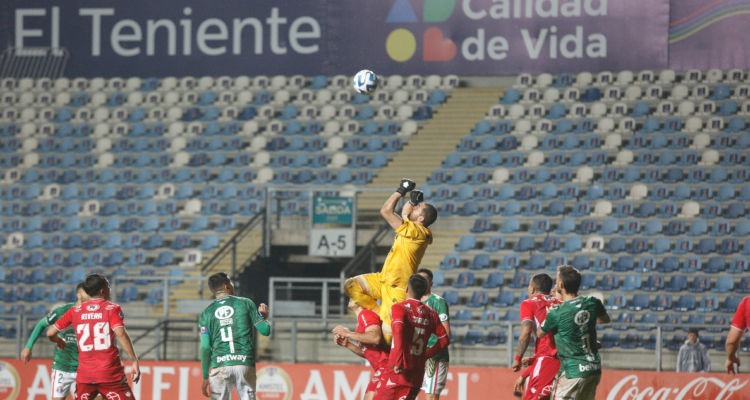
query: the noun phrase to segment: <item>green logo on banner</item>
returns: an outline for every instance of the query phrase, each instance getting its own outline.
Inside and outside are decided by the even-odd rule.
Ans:
[[[352,199],[347,197],[314,197],[313,212],[313,223],[352,224],[353,210]]]

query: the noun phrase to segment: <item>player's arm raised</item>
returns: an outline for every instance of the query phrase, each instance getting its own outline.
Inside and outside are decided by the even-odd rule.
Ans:
[[[381,209],[380,213],[394,230],[398,229],[403,224],[403,220],[399,215],[395,214],[395,209],[400,199],[405,197],[406,193],[413,190],[417,185],[412,180],[404,178],[401,181],[395,193],[391,195]],[[408,215],[411,211],[412,206],[408,203],[403,206],[402,214]]]
[[[132,342],[130,337],[124,326],[114,328],[114,332],[117,337],[119,342],[122,346],[124,350],[130,358],[132,363],[132,377],[133,383],[137,383],[139,380],[141,375],[139,367],[139,361],[137,356],[134,350]]]

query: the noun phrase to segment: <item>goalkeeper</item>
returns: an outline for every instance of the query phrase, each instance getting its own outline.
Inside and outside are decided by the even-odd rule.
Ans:
[[[422,191],[414,190],[416,185],[411,179],[402,179],[396,193],[390,196],[379,212],[397,233],[392,247],[385,261],[381,272],[356,276],[347,280],[344,289],[347,295],[358,305],[364,308],[375,311],[383,322],[382,329],[384,338],[389,345],[392,337],[390,312],[393,305],[406,300],[405,289],[409,279],[417,271],[426,249],[433,241],[432,232],[427,228],[437,220],[437,211],[433,205],[423,203],[424,197]],[[401,217],[395,213],[396,206],[400,199],[406,196],[407,192],[411,192],[407,203],[403,207]],[[381,306],[377,304],[376,300],[381,300]]]

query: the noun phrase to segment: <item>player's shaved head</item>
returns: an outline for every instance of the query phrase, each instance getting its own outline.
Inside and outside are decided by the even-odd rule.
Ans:
[[[432,282],[434,277],[433,272],[429,269],[426,268],[422,268],[417,271],[417,274],[423,274],[423,276],[425,276],[428,281],[428,284]]]
[[[548,274],[544,273],[540,273],[533,276],[531,283],[536,290],[537,291],[543,294],[550,294],[553,284],[553,280]]]
[[[578,294],[582,278],[581,274],[577,269],[570,265],[564,265],[559,267],[558,268],[558,286],[562,285],[563,289],[569,294]]]
[[[427,279],[423,276],[419,274],[414,274],[409,278],[408,285],[409,289],[409,293],[413,298],[418,299],[422,298],[426,292],[429,286]]]
[[[83,288],[87,295],[91,297],[94,297],[102,294],[102,291],[109,288],[109,284],[105,276],[101,274],[90,274],[84,279],[83,284]]]
[[[422,216],[424,217],[423,226],[428,227],[434,223],[437,219],[438,215],[437,209],[433,205],[425,203],[422,212]]]
[[[208,280],[208,284],[209,288],[213,294],[224,292],[226,286],[231,283],[231,279],[227,274],[223,272],[219,272],[214,274],[210,276]]]

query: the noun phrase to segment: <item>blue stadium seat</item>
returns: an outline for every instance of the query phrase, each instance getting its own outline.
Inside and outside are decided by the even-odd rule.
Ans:
[[[681,295],[674,307],[674,311],[682,312],[686,312],[691,311],[695,309],[696,301],[694,295]]]
[[[463,252],[476,248],[476,240],[474,236],[472,235],[464,235],[466,236],[462,236],[460,240],[458,245],[456,246],[455,250],[459,252]]]
[[[444,260],[440,263],[439,268],[443,270],[447,270],[457,268],[460,264],[460,256],[456,253],[449,253],[445,255]]]
[[[473,263],[469,264],[468,269],[473,270],[479,270],[490,267],[490,260],[489,255],[485,254],[477,254],[474,258]]]
[[[672,299],[671,295],[657,295],[652,304],[650,308],[651,311],[663,311],[672,309]]]
[[[482,250],[486,252],[496,252],[505,249],[505,241],[503,236],[492,236],[487,242]]]
[[[488,276],[485,282],[481,287],[488,289],[495,289],[503,286],[505,280],[504,275],[500,272],[491,272]]]
[[[527,288],[530,278],[528,273],[521,272],[517,272],[514,277],[512,281],[507,288],[516,289]]]
[[[742,300],[742,297],[738,296],[726,296],[723,307],[721,307],[719,311],[723,313],[735,313],[737,308]]]
[[[596,285],[596,275],[594,274],[583,274],[582,277],[580,288],[582,290],[590,290],[590,289],[595,287]]]
[[[546,264],[546,260],[544,255],[540,254],[532,254],[527,263],[524,267],[524,269],[529,270],[536,270],[543,269]]]
[[[592,272],[603,272],[611,269],[611,257],[608,255],[601,255],[596,257],[593,267],[591,267]]]
[[[535,247],[535,242],[533,236],[524,236],[519,239],[516,245],[512,251],[519,252],[523,252],[533,250]]]
[[[602,279],[597,287],[598,290],[602,290],[607,291],[612,290],[619,287],[619,276],[612,274],[606,274]]]
[[[556,229],[554,231],[555,234],[562,235],[567,235],[575,230],[575,220],[568,218],[563,218],[558,224]],[[568,247],[566,240],[566,245],[562,248],[564,249]],[[566,252],[565,249],[561,251]]]
[[[471,300],[466,304],[468,308],[469,307],[474,308],[483,307],[487,305],[489,297],[487,291],[475,291],[472,295]]]
[[[647,294],[637,294],[633,296],[630,304],[627,308],[628,310],[635,311],[647,310],[650,304],[649,295]]]
[[[710,295],[708,296],[704,296],[701,300],[698,307],[696,309],[697,312],[709,313],[718,311],[719,305],[719,301],[717,296]]]
[[[654,329],[656,324],[658,324],[658,315],[651,313],[646,313],[641,316],[639,323],[644,324],[652,324],[655,326],[639,326],[634,329],[641,331],[649,331]]]
[[[459,299],[458,296],[458,292],[454,290],[450,290],[445,292],[444,292],[442,296],[446,302],[448,306],[452,306],[458,304]],[[464,310],[467,311],[469,310]]]
[[[614,311],[626,308],[626,296],[622,293],[616,292],[611,295],[610,296],[608,301],[605,307],[608,310]]]
[[[652,275],[648,277],[645,285],[641,289],[641,290],[650,292],[655,291],[660,291],[664,289],[664,285],[665,281],[663,276],[659,275]]]

